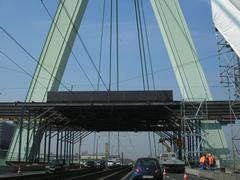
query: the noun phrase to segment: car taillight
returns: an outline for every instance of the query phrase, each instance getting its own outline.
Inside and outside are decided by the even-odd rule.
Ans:
[[[135,169],[135,170],[137,174],[141,173],[141,170],[138,168]]]

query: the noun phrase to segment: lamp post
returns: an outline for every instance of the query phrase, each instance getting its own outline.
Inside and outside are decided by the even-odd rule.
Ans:
[[[96,161],[98,158],[98,144],[100,137],[101,136],[97,136],[96,141]]]

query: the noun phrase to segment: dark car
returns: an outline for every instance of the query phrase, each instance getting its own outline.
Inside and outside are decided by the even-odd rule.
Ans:
[[[87,161],[85,165],[85,168],[96,168],[96,162],[94,161]]]
[[[139,158],[136,162],[132,172],[131,175],[131,180],[146,179],[151,179],[162,180],[163,178],[162,170],[161,169],[158,160],[154,158]]]
[[[104,160],[100,160],[96,162],[96,164],[97,168],[105,168],[106,166],[106,161]]]
[[[67,169],[68,165],[64,159],[59,159],[61,160],[54,160],[50,161],[50,162],[46,167],[47,170],[51,172],[62,171]]]

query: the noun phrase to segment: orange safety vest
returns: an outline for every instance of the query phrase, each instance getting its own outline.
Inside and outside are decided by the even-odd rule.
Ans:
[[[214,158],[211,156],[208,157],[209,165],[213,165],[214,163]]]
[[[206,159],[205,156],[202,156],[200,159],[200,163],[204,163]]]

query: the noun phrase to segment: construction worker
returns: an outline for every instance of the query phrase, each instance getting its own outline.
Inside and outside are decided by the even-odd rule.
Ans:
[[[202,169],[202,170],[206,168],[206,159],[205,155],[202,155],[200,158],[199,162],[200,164],[200,169]]]
[[[209,166],[209,153],[206,153],[205,158],[206,158],[205,161],[205,166],[208,170]]]
[[[209,164],[209,168],[212,169],[214,167],[215,163],[215,158],[210,154],[209,153],[208,160]]]

